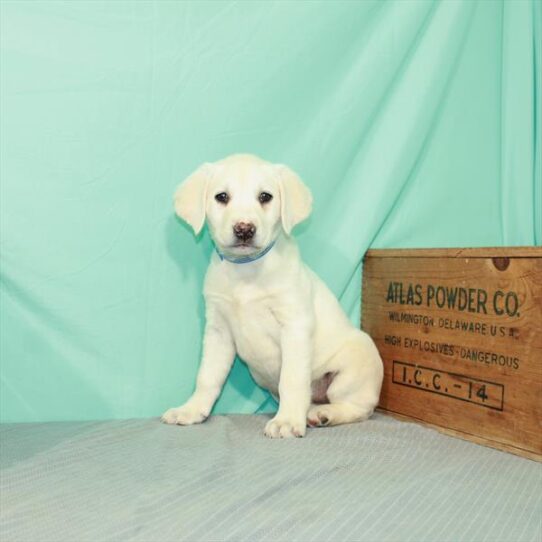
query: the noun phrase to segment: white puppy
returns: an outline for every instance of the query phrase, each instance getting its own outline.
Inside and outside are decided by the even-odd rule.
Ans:
[[[161,417],[165,423],[187,425],[202,422],[208,417],[227,377],[236,353],[246,362],[256,382],[270,391],[279,402],[278,413],[266,425],[264,434],[273,438],[305,436],[306,426],[323,426],[362,421],[370,416],[378,402],[383,375],[383,363],[371,338],[351,324],[327,286],[301,261],[296,243],[290,236],[293,227],[310,215],[312,199],[308,189],[294,172],[282,165],[274,165],[251,155],[234,155],[213,164],[205,164],[183,182],[175,194],[175,211],[199,234],[206,219],[216,247],[205,279],[206,323],[201,364],[194,393],[184,405],[169,410]]]

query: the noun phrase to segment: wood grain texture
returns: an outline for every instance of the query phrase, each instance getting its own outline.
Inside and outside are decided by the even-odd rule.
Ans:
[[[530,452],[527,450],[508,445],[472,434],[459,431],[426,422],[422,420],[407,416],[378,407],[377,411],[381,412],[401,421],[414,422],[437,431],[443,434],[493,448],[498,450],[514,454],[538,462],[542,461],[540,454]]]
[[[438,258],[447,257],[456,258],[460,257],[479,258],[506,257],[542,257],[542,247],[537,247],[530,246],[526,247],[492,247],[470,248],[445,248],[429,249],[425,248],[411,249],[372,249],[367,251],[366,257],[396,258],[409,257],[419,257]]]
[[[435,254],[428,250],[401,250],[402,257],[397,257],[398,251],[369,251],[364,261],[362,327],[373,337],[384,360],[385,374],[380,404],[382,409],[471,437],[475,440],[533,458],[542,459],[542,248],[529,249],[451,249],[437,249]]]

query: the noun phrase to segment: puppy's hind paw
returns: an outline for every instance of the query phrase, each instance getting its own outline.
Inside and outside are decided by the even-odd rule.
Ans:
[[[319,406],[315,406],[310,409],[307,415],[307,425],[310,427],[324,427],[330,424],[331,413],[326,412],[325,406],[323,407]]]

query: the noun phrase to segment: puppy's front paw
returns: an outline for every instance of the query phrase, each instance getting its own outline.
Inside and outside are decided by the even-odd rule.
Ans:
[[[283,418],[276,416],[267,423],[265,427],[264,434],[270,438],[281,438],[304,437],[306,430],[305,420],[299,421],[287,418]]]
[[[161,417],[161,421],[168,424],[187,425],[200,423],[206,420],[207,415],[199,409],[189,405],[184,405],[179,407],[167,410]]]

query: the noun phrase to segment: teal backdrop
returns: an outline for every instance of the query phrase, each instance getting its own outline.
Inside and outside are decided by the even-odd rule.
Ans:
[[[204,310],[201,287],[212,244],[206,231],[198,240],[173,214],[172,195],[177,184],[202,163],[236,152],[249,152],[292,166],[312,189],[315,201],[313,216],[295,231],[305,259],[335,292],[354,323],[359,321],[361,259],[368,247],[428,247],[526,245],[541,244],[541,7],[535,0],[505,1],[187,2],[136,1],[1,2],[1,416],[3,422],[98,419],[155,416],[186,399],[192,391],[199,362]],[[253,382],[244,365],[237,361],[214,412],[271,411],[275,405]]]

